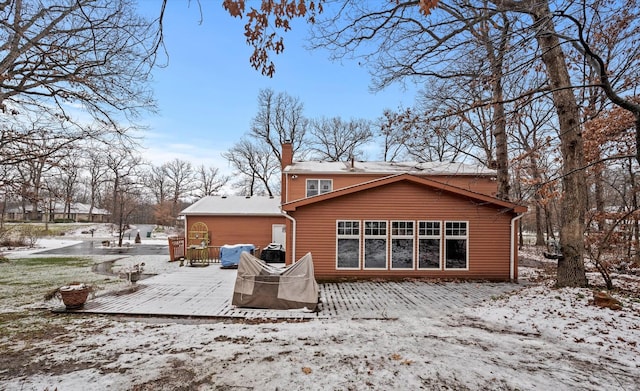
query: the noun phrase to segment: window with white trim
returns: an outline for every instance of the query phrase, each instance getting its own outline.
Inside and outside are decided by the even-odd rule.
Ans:
[[[391,265],[392,269],[413,269],[414,265],[414,221],[391,221]]]
[[[337,228],[336,235],[337,239],[336,248],[336,267],[339,269],[359,269],[360,265],[360,221],[337,221],[336,228]]]
[[[364,233],[364,269],[387,269],[387,221],[364,221],[363,225]]]
[[[445,243],[445,269],[468,269],[468,223],[464,221],[445,221],[445,233],[444,237]]]
[[[332,179],[306,179],[306,196],[309,197],[330,192],[332,191]]]
[[[418,269],[441,269],[441,259],[440,255],[441,249],[441,221],[418,221]]]

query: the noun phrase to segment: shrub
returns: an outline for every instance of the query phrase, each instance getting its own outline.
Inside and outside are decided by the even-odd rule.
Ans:
[[[26,224],[28,225],[22,225],[18,227],[19,235],[19,241],[24,244],[28,245],[30,247],[34,247],[39,239],[46,234],[44,230],[36,226]]]
[[[64,218],[60,218],[58,219],[54,219],[53,223],[73,223],[76,222],[72,219]]]

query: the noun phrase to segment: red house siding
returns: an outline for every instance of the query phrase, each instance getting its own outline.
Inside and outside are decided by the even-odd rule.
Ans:
[[[271,242],[272,236],[272,224],[285,224],[285,218],[277,216],[186,216],[186,221],[187,239],[189,236],[188,232],[192,225],[198,222],[205,223],[208,227],[211,246],[221,246],[227,244],[238,244],[245,243],[254,245],[263,248]]]
[[[345,277],[425,277],[506,280],[510,279],[510,223],[514,214],[494,205],[482,204],[477,200],[434,189],[420,184],[400,181],[364,191],[350,194],[320,202],[299,207],[290,213],[296,220],[296,259],[310,251],[313,255],[316,277],[320,279],[327,279]],[[444,221],[468,221],[468,270],[417,270],[414,265],[414,270],[390,270],[389,250],[387,250],[387,270],[366,270],[362,268],[362,228],[360,247],[361,254],[360,270],[336,270],[336,220],[357,220],[361,222],[365,220],[404,221],[415,221],[432,220],[441,221],[444,229]],[[289,228],[288,233],[288,244],[293,239]]]

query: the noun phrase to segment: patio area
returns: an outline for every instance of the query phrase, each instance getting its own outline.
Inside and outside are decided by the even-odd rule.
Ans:
[[[407,281],[372,281],[329,283],[320,284],[320,311],[312,312],[305,310],[273,310],[242,308],[235,307],[231,303],[237,270],[220,268],[217,264],[204,267],[183,267],[169,273],[160,274],[140,281],[129,289],[115,293],[100,295],[88,301],[82,309],[67,312],[139,316],[239,319],[268,319],[297,320],[322,318],[369,319],[386,319],[404,317],[438,317],[445,313],[450,313],[502,294],[519,289],[522,285],[506,283],[468,282],[435,282],[415,280]]]

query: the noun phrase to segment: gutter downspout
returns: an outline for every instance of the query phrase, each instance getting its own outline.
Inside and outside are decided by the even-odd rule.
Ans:
[[[287,212],[281,209],[283,216],[292,222],[292,237],[291,250],[291,254],[292,263],[293,265],[296,261],[295,257],[296,251],[296,221],[294,218],[287,214]]]
[[[511,225],[510,229],[511,233],[510,246],[510,281],[514,282],[515,276],[514,278],[515,270],[515,257],[514,255],[516,238],[515,225],[516,221],[524,217],[524,214],[520,214],[515,216],[511,219]]]
[[[184,233],[183,252],[183,256],[186,256],[187,254],[186,250],[188,246],[188,217],[189,216],[185,215],[184,224],[184,229],[185,235]],[[181,265],[183,264],[181,263],[180,263]]]
[[[284,173],[285,179],[286,191],[284,199],[284,203],[286,203],[288,202],[289,184],[289,175],[288,173]]]

